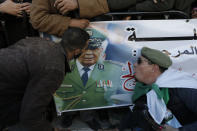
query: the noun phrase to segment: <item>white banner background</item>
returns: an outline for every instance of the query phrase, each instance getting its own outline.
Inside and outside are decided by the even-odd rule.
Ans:
[[[197,67],[196,69],[197,61],[197,40],[194,40],[195,36],[195,31],[197,27],[197,20],[193,19],[194,20],[146,20],[138,21],[140,20],[128,21],[114,21],[96,22],[92,22],[88,28],[93,28],[107,36],[107,43],[105,40],[105,44],[102,45],[104,50],[103,49],[105,55],[104,59],[118,62],[123,63],[122,71],[122,75],[120,79],[121,87],[120,87],[122,91],[110,97],[112,98],[110,99],[122,101],[123,104],[117,105],[111,105],[104,107],[94,107],[78,109],[76,110],[82,110],[98,108],[107,108],[116,106],[131,105],[131,96],[135,85],[135,81],[133,78],[134,73],[133,70],[133,65],[141,54],[140,53],[141,48],[144,46],[160,50],[168,54],[171,58],[173,62],[171,68],[188,74],[188,76],[197,80]],[[50,36],[51,40],[58,42],[60,39],[53,36],[53,37]],[[160,40],[159,38],[166,37],[165,41]],[[184,40],[183,36],[191,39],[189,40]],[[177,37],[176,40],[172,40],[171,37]],[[132,37],[132,41],[127,40]],[[58,105],[56,101],[57,107],[62,105]],[[76,109],[72,109],[73,112]],[[112,74],[112,76],[116,74]]]

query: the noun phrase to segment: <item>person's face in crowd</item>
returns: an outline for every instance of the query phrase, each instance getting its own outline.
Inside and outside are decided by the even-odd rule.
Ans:
[[[101,48],[97,48],[95,49],[86,49],[82,50],[82,53],[78,59],[80,63],[84,66],[90,66],[95,64],[98,60],[100,56],[102,49]]]
[[[142,56],[140,57],[139,57],[137,62],[134,64],[135,78],[139,81],[145,83],[146,79],[147,79],[149,78],[151,73],[153,73],[153,64],[151,64],[151,62],[147,59]]]

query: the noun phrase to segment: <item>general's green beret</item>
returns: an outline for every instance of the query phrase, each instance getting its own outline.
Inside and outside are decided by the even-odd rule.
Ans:
[[[99,48],[102,44],[102,40],[97,38],[96,38],[93,37],[89,39],[88,48],[88,49],[92,49],[93,50]]]
[[[143,56],[152,62],[160,66],[161,67],[167,68],[172,65],[172,62],[169,56],[165,54],[158,50],[149,48],[147,47],[143,47],[141,51],[142,56]]]
[[[99,39],[102,41],[103,41],[107,38],[106,35],[99,31],[95,29],[91,28],[86,28],[88,29],[84,29],[89,33],[90,37],[90,39],[92,38],[96,39],[94,38]]]

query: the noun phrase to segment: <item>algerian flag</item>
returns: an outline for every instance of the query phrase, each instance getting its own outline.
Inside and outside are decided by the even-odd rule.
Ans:
[[[155,83],[161,88],[190,88],[197,89],[197,80],[188,73],[170,68],[168,70],[163,73],[158,78]],[[167,113],[167,108],[165,104],[163,99],[159,99],[157,98],[157,94],[152,90],[146,94],[147,96],[147,104],[149,108],[149,112],[152,117],[155,121],[156,123],[160,124],[164,118]],[[181,126],[174,116],[175,119],[172,119],[168,124],[174,127],[177,128]]]

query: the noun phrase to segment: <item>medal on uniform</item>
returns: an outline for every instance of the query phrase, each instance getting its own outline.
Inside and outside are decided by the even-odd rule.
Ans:
[[[113,85],[111,80],[98,80],[100,81],[96,81],[97,88],[98,87],[103,87],[101,88],[107,87],[111,88]]]

